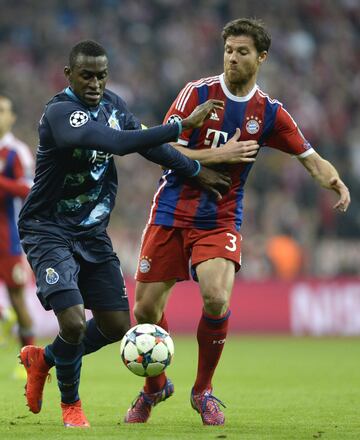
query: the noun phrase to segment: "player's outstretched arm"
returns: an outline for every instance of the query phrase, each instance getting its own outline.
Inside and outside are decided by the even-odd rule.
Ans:
[[[80,148],[98,150],[118,155],[124,155],[136,152],[143,152],[147,150],[151,147],[155,147],[168,142],[177,140],[180,133],[185,130],[199,127],[210,114],[213,109],[222,107],[223,102],[216,100],[210,100],[195,108],[191,115],[180,123],[163,125],[150,128],[146,130],[116,130],[90,119],[85,111],[81,110],[75,103],[63,102],[53,104],[48,107],[46,111],[45,116],[50,126],[53,137],[58,148]]]
[[[235,134],[229,141],[217,148],[208,148],[200,150],[192,150],[178,144],[173,144],[174,147],[183,154],[194,160],[198,160],[202,163],[200,164],[209,166],[213,165],[226,163],[227,164],[233,164],[242,162],[245,163],[255,162],[259,147],[257,140],[240,141],[241,132],[239,128],[237,128]]]
[[[299,158],[299,160],[308,171],[313,178],[324,188],[335,191],[339,196],[337,203],[333,207],[333,208],[345,213],[351,201],[349,191],[347,187],[341,179],[335,167],[328,161],[322,158],[318,153],[315,152],[304,158]]]

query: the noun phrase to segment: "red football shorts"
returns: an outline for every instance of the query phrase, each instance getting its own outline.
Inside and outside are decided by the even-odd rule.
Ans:
[[[12,288],[22,287],[26,283],[28,272],[25,266],[23,256],[15,256],[5,255],[0,257],[0,280],[2,280],[7,287]]]
[[[222,258],[230,260],[234,262],[236,271],[240,270],[241,260],[241,247],[240,249],[241,235],[236,231],[229,228],[220,228],[208,230],[200,229],[189,229],[177,228],[155,225],[147,225],[144,231],[141,246],[138,266],[135,279],[141,282],[153,282],[166,281],[174,279],[181,280],[186,280],[190,279],[189,272],[189,262],[193,269],[200,263],[213,258]]]

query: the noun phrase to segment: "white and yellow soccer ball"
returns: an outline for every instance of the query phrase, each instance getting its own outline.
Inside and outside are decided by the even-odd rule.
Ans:
[[[171,363],[174,353],[174,344],[172,339],[169,334],[162,328],[153,324],[138,324],[127,331],[122,340],[121,339],[120,350],[121,357],[125,365],[130,371],[139,376],[147,377],[148,376],[153,377],[162,373]]]

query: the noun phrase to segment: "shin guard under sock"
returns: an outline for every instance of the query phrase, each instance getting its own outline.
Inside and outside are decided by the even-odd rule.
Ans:
[[[194,387],[194,393],[197,394],[207,389],[211,388],[211,381],[223,349],[227,334],[230,311],[228,310],[225,314],[218,316],[207,315],[204,311],[200,320],[197,331],[197,337],[199,349],[198,356],[198,364],[197,375]]]
[[[46,347],[45,356],[46,361],[51,353],[55,363],[56,373],[58,384],[61,394],[61,399],[62,403],[72,403],[79,400],[79,396],[78,392],[79,386],[83,352],[84,348],[82,343],[76,344],[71,344],[66,341],[59,335],[58,335],[51,346]]]
[[[155,393],[159,391],[165,386],[167,378],[166,377],[165,373],[164,372],[159,375],[155,377],[147,377],[145,381],[144,391],[147,393]],[[156,325],[157,325],[161,327],[166,331],[168,332],[168,324],[166,319],[165,314],[163,314],[160,320]]]
[[[83,341],[84,351],[84,355],[92,353],[107,345],[112,343],[116,341],[109,338],[104,335],[98,327],[93,317],[92,319],[88,320],[86,324],[86,328],[85,335]]]

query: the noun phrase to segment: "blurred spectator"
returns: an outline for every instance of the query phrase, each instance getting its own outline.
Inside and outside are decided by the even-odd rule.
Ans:
[[[256,179],[250,176],[246,191],[251,188],[251,205],[243,226],[244,246],[243,258],[246,265],[246,248],[254,247],[251,241],[260,230],[265,231],[265,239],[278,232],[285,218],[287,226],[296,231],[299,243],[309,254],[308,275],[339,275],[337,243],[347,249],[357,240],[356,257],[342,259],[341,273],[360,274],[360,196],[359,152],[360,97],[360,2],[355,0],[322,1],[318,0],[275,0],[271,2],[248,0],[180,0],[176,2],[165,0],[144,1],[90,0],[39,2],[28,0],[15,3],[8,0],[0,0],[0,56],[2,60],[0,75],[0,89],[11,94],[19,104],[19,136],[35,147],[37,122],[41,116],[43,102],[64,86],[58,67],[66,64],[66,55],[70,46],[84,38],[96,39],[108,48],[112,69],[111,88],[121,90],[133,112],[140,116],[145,124],[150,125],[160,122],[180,86],[188,81],[220,73],[222,52],[219,30],[229,20],[243,16],[263,18],[273,37],[270,56],[260,76],[260,86],[279,98],[302,127],[305,135],[319,152],[335,164],[352,193],[352,205],[345,216],[336,215],[331,208],[333,201],[320,189],[314,189],[305,171],[293,166],[290,159],[275,157],[276,152],[260,152],[256,166]],[[120,187],[130,176],[133,186],[123,185],[112,222],[113,235],[121,237],[118,250],[122,260],[124,270],[131,273],[134,269],[141,230],[149,207],[144,205],[153,192],[161,170],[135,155],[131,160],[118,161]],[[266,264],[256,264],[251,255],[254,277],[267,276]],[[326,248],[335,249],[330,257],[319,257],[320,250]],[[273,202],[279,208],[278,215],[268,216],[269,207]],[[334,260],[333,269],[329,269],[329,260]],[[261,251],[265,254],[265,244]]]
[[[276,235],[268,239],[266,246],[266,253],[269,259],[272,269],[272,275],[277,278],[285,280],[291,280],[299,277],[302,273],[304,259],[303,250],[293,237],[283,234],[285,235]]]

